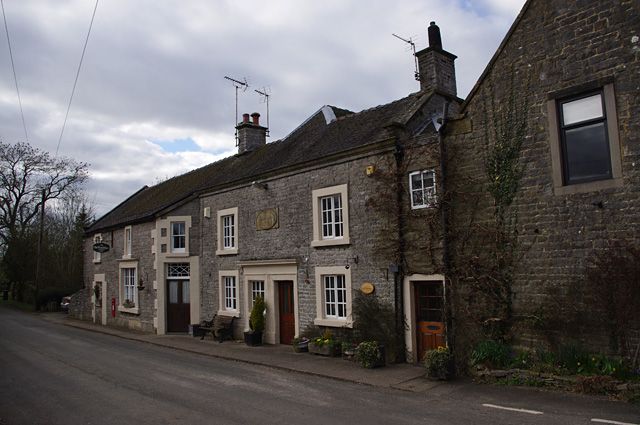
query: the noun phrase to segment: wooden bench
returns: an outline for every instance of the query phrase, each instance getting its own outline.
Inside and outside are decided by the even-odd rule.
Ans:
[[[209,332],[211,334],[213,339],[217,339],[221,343],[226,339],[233,339],[233,324],[236,317],[217,314],[209,321],[206,320],[202,321],[199,328],[201,333],[201,339],[202,341]]]

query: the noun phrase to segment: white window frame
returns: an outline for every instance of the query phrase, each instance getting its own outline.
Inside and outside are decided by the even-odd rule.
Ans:
[[[324,295],[323,301],[324,307],[324,317],[336,320],[346,320],[347,316],[346,301],[346,293],[345,278],[344,274],[337,274],[333,275],[323,275],[321,276]]]
[[[139,277],[138,272],[138,265],[137,261],[132,262],[120,262],[119,267],[119,302],[118,311],[135,314],[139,314],[139,305],[138,282]],[[134,307],[125,307],[124,304],[126,297],[126,291],[125,286],[131,286],[126,283],[133,283],[133,298]],[[132,282],[125,282],[126,274],[125,270],[133,270],[133,278]]]
[[[315,274],[316,298],[316,317],[313,323],[318,326],[339,327],[345,327],[350,328],[353,326],[352,313],[352,293],[351,270],[347,269],[343,266],[333,266],[329,267],[315,267]],[[331,276],[344,276],[345,306],[346,312],[344,317],[338,317],[336,304],[336,315],[328,315],[326,311],[327,301],[326,297],[325,278]],[[334,303],[337,304],[337,295]]]
[[[561,196],[577,193],[585,193],[623,186],[622,169],[622,163],[614,86],[612,82],[603,83],[595,82],[573,89],[563,90],[555,94],[551,94],[547,101],[547,113],[549,132],[549,144],[551,156],[551,169],[554,194]],[[562,145],[558,110],[559,104],[558,100],[572,96],[597,90],[599,87],[602,91],[604,108],[604,113],[606,117],[606,128],[609,145],[609,150],[611,165],[611,178],[567,185],[565,182],[563,166]]]
[[[132,256],[132,226],[126,226],[124,229],[124,241],[123,258],[131,258]]]
[[[251,309],[256,298],[260,295],[265,300],[265,280],[261,279],[251,279],[247,282],[249,282],[250,299],[251,303]],[[256,289],[256,284],[260,284],[261,287]]]
[[[239,232],[238,209],[239,208],[235,207],[217,211],[217,246],[216,255],[233,255],[238,253],[238,244],[239,240],[238,236]],[[225,237],[225,230],[224,225],[225,217],[227,217],[232,215],[233,225],[232,229],[233,233],[231,243],[229,243],[229,239]]]
[[[411,172],[409,175],[409,191],[412,209],[430,208],[435,206],[437,201],[436,192],[436,175],[435,170],[431,169],[422,170]],[[421,178],[422,187],[418,188],[413,188],[413,181],[412,177],[418,174]],[[424,181],[425,181],[424,176],[431,173],[433,181],[433,185],[425,188]],[[414,203],[414,198],[413,196],[414,192],[422,192],[422,203]]]
[[[312,192],[312,210],[313,232],[313,239],[311,243],[312,247],[339,245],[345,245],[350,243],[349,232],[349,208],[348,185],[346,184],[314,190]],[[330,222],[324,224],[323,215],[323,199],[330,199],[336,196],[340,196],[340,202],[342,225],[342,236],[336,236],[334,231],[327,235],[323,230],[326,229],[325,224],[329,224],[335,226],[334,214]],[[333,200],[331,204],[330,212],[335,213],[335,204]],[[331,230],[336,230],[333,226]]]
[[[100,263],[101,261],[101,253],[94,250],[93,253],[93,263]],[[102,237],[100,233],[94,235],[93,240],[93,244],[102,242]],[[93,245],[92,248],[93,250]]]
[[[236,270],[227,270],[225,271],[219,271],[219,309],[218,314],[222,315],[238,317],[239,315],[240,307],[239,303],[240,299],[239,295],[240,291],[239,280],[239,272]],[[227,291],[227,287],[230,282],[231,278],[236,292],[229,294]]]
[[[170,248],[172,253],[185,253],[187,245],[187,223],[184,221],[170,221]],[[179,225],[182,224],[182,233],[178,234],[174,233],[174,225]],[[182,242],[182,247],[175,247],[176,238],[182,238],[183,244]]]

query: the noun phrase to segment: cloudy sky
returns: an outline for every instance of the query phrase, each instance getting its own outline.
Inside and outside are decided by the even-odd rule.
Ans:
[[[325,103],[357,112],[398,99],[418,90],[418,83],[413,79],[414,61],[408,46],[391,34],[414,40],[419,51],[427,46],[427,25],[434,20],[441,29],[444,49],[459,56],[456,62],[459,96],[466,97],[523,5],[525,0],[327,0],[323,1],[289,0],[263,1],[249,0],[100,0],[59,153],[89,163],[91,176],[86,190],[98,213],[104,213],[144,185],[150,185],[234,153],[235,90],[224,75],[249,82],[249,89],[239,93],[239,114],[258,111],[266,119],[266,105],[254,89],[270,92],[270,141],[284,137]],[[3,0],[29,143],[55,153],[95,0]],[[4,26],[0,34],[0,140],[11,143],[25,140]]]

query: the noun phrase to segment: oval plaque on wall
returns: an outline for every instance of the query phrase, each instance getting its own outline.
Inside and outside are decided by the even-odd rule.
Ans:
[[[276,208],[262,210],[257,212],[256,217],[256,230],[268,230],[278,228],[278,212],[277,208]]]
[[[363,294],[368,295],[373,293],[375,289],[374,285],[370,282],[366,282],[362,284],[360,289]]]

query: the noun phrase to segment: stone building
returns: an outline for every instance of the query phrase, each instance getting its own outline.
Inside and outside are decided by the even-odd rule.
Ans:
[[[458,346],[466,346],[481,334],[506,332],[524,346],[532,348],[570,343],[605,352],[628,352],[640,330],[640,289],[637,276],[622,276],[622,263],[628,266],[640,239],[639,165],[640,145],[640,3],[631,1],[528,0],[480,78],[460,108],[460,119],[450,122],[446,138],[450,202],[448,239],[455,292],[454,318]],[[508,156],[504,143],[514,148],[521,173],[506,168],[493,175],[494,180],[514,178],[519,186],[511,203],[501,210],[505,221],[496,225],[496,204],[505,201],[504,192],[495,199],[490,189],[509,190],[488,180],[487,165],[498,153],[504,161]],[[492,273],[507,284],[494,286],[486,281]],[[594,280],[594,273],[602,278],[603,267],[609,267],[609,279]],[[507,274],[494,273],[498,261]],[[497,235],[506,246],[496,248]],[[626,319],[619,315],[623,308],[629,311]],[[500,138],[503,129],[511,138]],[[607,262],[619,258],[618,266]],[[485,295],[495,289],[498,295]]]
[[[245,114],[238,126],[238,154],[140,191],[97,221],[87,231],[85,268],[87,289],[75,298],[86,300],[85,308],[73,308],[76,313],[107,325],[126,326],[160,334],[187,331],[188,326],[218,314],[236,316],[234,335],[239,338],[248,327],[248,318],[253,299],[260,294],[267,303],[266,343],[288,343],[311,326],[348,333],[356,319],[352,313],[353,302],[363,284],[374,290],[374,296],[396,309],[399,322],[407,317],[406,341],[410,354],[445,340],[442,310],[444,278],[442,273],[439,192],[441,139],[437,131],[446,115],[456,114],[457,104],[453,56],[442,49],[438,27],[430,27],[431,46],[418,54],[423,77],[420,91],[394,102],[357,113],[325,105],[282,140],[266,144],[266,128],[260,125],[259,114]],[[91,252],[94,242],[106,242],[112,249],[101,254]],[[423,325],[428,315],[431,322],[440,324],[435,331]],[[423,250],[429,245],[432,253],[425,257]],[[113,315],[109,309],[112,301],[116,307]],[[98,292],[102,302],[95,303]]]
[[[626,258],[624,247],[637,247],[640,231],[638,196],[640,56],[640,6],[636,0],[528,0],[466,101],[457,98],[453,55],[443,49],[438,27],[429,25],[429,47],[417,53],[421,90],[402,99],[356,113],[328,105],[321,108],[285,138],[267,145],[258,114],[246,115],[238,126],[238,154],[136,193],[88,228],[85,249],[85,289],[74,298],[74,314],[109,325],[127,326],[158,333],[186,332],[188,327],[216,314],[236,316],[236,338],[248,327],[248,316],[254,296],[263,295],[267,303],[266,343],[285,343],[314,326],[348,333],[354,322],[353,303],[363,288],[374,288],[373,296],[393,306],[399,321],[407,322],[404,338],[409,360],[417,360],[426,348],[450,343],[462,359],[474,341],[486,337],[513,337],[524,346],[553,345],[574,340],[593,349],[622,352],[640,329],[637,309],[622,324],[610,314],[621,298],[618,284],[592,284],[594,258]],[[93,253],[91,247],[100,240],[112,248],[103,254]],[[115,315],[109,312],[110,301],[115,300]]]

